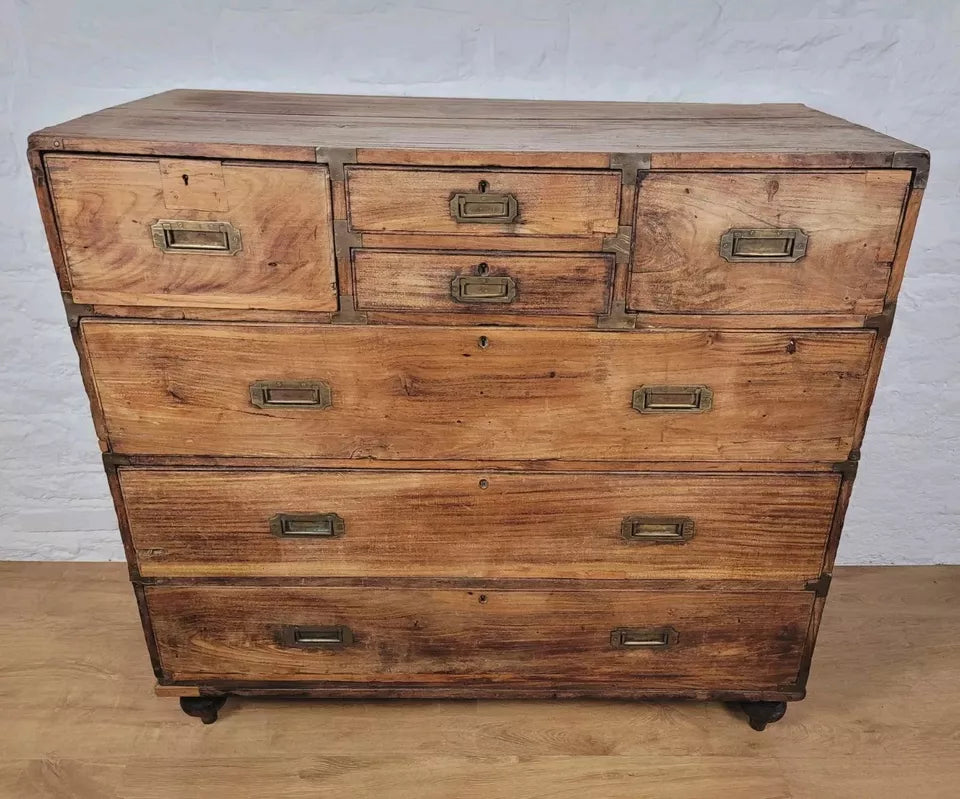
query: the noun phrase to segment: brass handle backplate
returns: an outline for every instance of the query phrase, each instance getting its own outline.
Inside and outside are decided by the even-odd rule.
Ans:
[[[517,289],[515,280],[508,276],[478,276],[462,275],[454,278],[451,284],[451,295],[454,301],[465,303],[497,303],[508,304],[516,298]]]
[[[250,385],[250,400],[253,405],[261,408],[322,409],[332,406],[332,393],[329,385],[322,381],[256,381]]]
[[[660,628],[638,629],[621,628],[611,631],[611,644],[614,648],[631,649],[663,649],[676,644],[679,637],[677,631],[671,627],[664,627]]]
[[[300,513],[279,513],[270,518],[270,530],[273,535],[285,538],[304,538],[309,537],[332,538],[342,536],[345,530],[344,520],[338,514],[332,513],[306,514]]]
[[[457,193],[452,196],[450,202],[450,212],[453,219],[458,223],[482,223],[507,224],[515,221],[519,213],[519,206],[516,198],[513,194],[499,193],[490,193],[486,191],[487,181],[481,181],[477,193]]]
[[[285,625],[279,629],[279,642],[281,646],[304,649],[332,649],[345,647],[354,643],[354,636],[350,628],[341,625],[333,626],[313,627],[294,625]]]
[[[728,262],[796,262],[805,256],[808,242],[808,235],[798,228],[784,229],[731,229],[721,236],[719,254]]]
[[[171,220],[161,219],[151,225],[151,234],[155,246],[167,253],[194,254],[233,255],[242,249],[241,232],[228,222],[217,221]]]
[[[713,402],[713,392],[706,386],[700,385],[692,386],[642,386],[633,391],[632,407],[640,413],[669,413],[702,412],[711,410]]]
[[[643,543],[682,543],[691,539],[694,534],[695,524],[692,518],[684,517],[645,516],[631,516],[623,519],[621,527],[622,537],[628,541]]]

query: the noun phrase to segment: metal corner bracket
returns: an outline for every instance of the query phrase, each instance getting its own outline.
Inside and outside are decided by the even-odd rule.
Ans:
[[[814,592],[815,596],[819,598],[826,597],[828,593],[832,579],[832,575],[828,573],[823,573],[818,579],[806,582],[804,586],[804,590],[810,591]]]
[[[74,302],[71,295],[65,291],[61,294],[68,323],[71,328],[77,328],[82,317],[95,315],[95,311],[94,306],[87,304],[79,304]]]
[[[355,164],[357,160],[357,148],[318,147],[316,148],[316,162],[320,164],[326,164],[330,172],[331,179],[338,182],[345,181],[344,165]]]
[[[922,189],[926,187],[928,179],[930,166],[930,155],[928,151],[916,150],[914,151],[898,151],[893,154],[891,165],[894,168],[912,169],[914,173],[911,185],[916,189]]]
[[[651,170],[652,158],[651,153],[611,153],[610,158],[610,169],[620,169],[622,176],[622,186],[632,186],[636,184],[641,173]]]
[[[890,335],[896,309],[896,302],[895,301],[885,304],[883,311],[879,314],[864,318],[863,327],[869,329],[876,329],[879,339],[887,339]]]
[[[601,251],[605,253],[611,253],[615,255],[615,262],[618,264],[625,264],[629,261],[631,250],[633,234],[633,230],[632,226],[626,225],[620,225],[616,234],[605,236],[602,241]]]
[[[840,461],[832,464],[831,469],[832,472],[841,474],[844,479],[851,480],[855,478],[857,473],[859,454],[858,457],[849,459],[845,461]]]

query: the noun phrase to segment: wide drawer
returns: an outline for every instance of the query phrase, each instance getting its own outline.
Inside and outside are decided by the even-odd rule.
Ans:
[[[145,586],[146,599],[165,677],[174,680],[405,682],[453,683],[468,680],[507,684],[540,678],[582,683],[629,680],[634,687],[767,690],[796,682],[814,598],[812,592],[650,592],[619,590],[521,590],[247,586]]]
[[[45,159],[74,302],[142,306],[193,306],[328,311],[337,310],[337,293],[333,254],[329,175],[325,166],[246,163],[183,159],[132,158],[49,155]]]
[[[353,260],[357,307],[362,310],[391,310],[493,315],[514,313],[596,315],[608,312],[614,264],[613,255],[575,254],[530,254],[479,252],[469,254],[444,252],[357,250]]]
[[[265,324],[112,322],[83,320],[83,339],[111,448],[121,453],[244,455],[403,459],[754,460],[845,460],[852,445],[875,331],[729,333],[712,331],[611,333],[488,328],[352,327]]]
[[[912,174],[906,170],[819,172],[652,172],[644,177],[637,195],[635,245],[628,292],[628,307],[640,311],[664,313],[807,313],[874,314],[881,313],[897,241],[902,209]]]
[[[819,576],[839,483],[837,474],[552,474],[460,472],[123,469],[118,472],[129,528],[142,576],[428,576],[494,578],[605,578],[805,581]]]
[[[350,226],[355,230],[365,232],[425,233],[479,235],[544,236],[585,236],[613,234],[618,230],[620,190],[620,173],[611,171],[543,170],[472,170],[358,166],[345,169]]]

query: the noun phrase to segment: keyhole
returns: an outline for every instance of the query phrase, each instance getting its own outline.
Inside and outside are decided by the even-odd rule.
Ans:
[[[478,275],[483,276],[488,274],[489,268],[487,263],[482,262],[477,265],[477,271]]]
[[[485,335],[481,335],[478,339],[478,346],[482,349],[486,349],[489,345],[489,340]]]
[[[478,184],[478,189],[480,193],[485,193],[489,187],[488,181],[484,180],[480,180]]]
[[[185,186],[188,186],[189,180],[189,175],[187,174],[183,174],[182,177],[183,182]]]

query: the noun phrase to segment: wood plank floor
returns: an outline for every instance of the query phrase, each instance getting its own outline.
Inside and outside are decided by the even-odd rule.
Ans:
[[[960,567],[850,568],[838,570],[826,611],[806,701],[791,705],[784,720],[757,734],[723,705],[682,703],[445,701],[403,702],[314,702],[230,699],[218,723],[207,727],[181,713],[174,698],[157,698],[132,596],[122,564],[0,563],[0,798],[107,799],[317,797],[392,797],[416,799],[619,799],[837,797],[862,799],[960,797]]]

